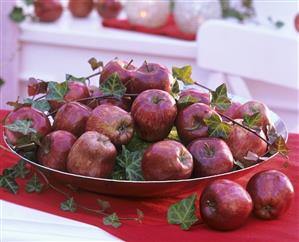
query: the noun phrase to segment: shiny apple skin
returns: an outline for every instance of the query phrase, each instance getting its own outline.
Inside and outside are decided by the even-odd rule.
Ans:
[[[233,118],[236,119],[243,119],[245,115],[251,115],[258,111],[259,113],[260,111],[261,117],[260,121],[257,125],[262,128],[263,128],[264,131],[266,131],[266,126],[272,124],[271,118],[270,116],[270,112],[267,106],[264,104],[260,102],[256,101],[248,101],[239,107],[235,112]]]
[[[221,113],[227,116],[232,119],[236,116],[236,112],[239,108],[240,106],[241,108],[242,104],[238,102],[234,102],[234,100],[229,107],[225,110],[223,111],[217,108],[216,107],[216,111]],[[222,117],[223,120],[227,122],[230,120],[224,117]]]
[[[130,64],[128,68],[126,68],[129,62],[116,59],[109,61],[104,67],[100,76],[100,84],[104,82],[109,76],[116,72],[119,76],[120,79],[124,85],[125,85],[128,89],[131,83],[131,78],[132,74],[136,69],[136,67],[132,64]]]
[[[207,186],[202,193],[200,197],[200,212],[202,220],[210,227],[214,229],[225,231],[237,229],[245,223],[251,212],[253,207],[252,199],[248,193],[243,187],[236,183],[232,181],[225,179],[219,179],[214,181]]]
[[[60,2],[56,0],[35,0],[34,3],[34,10],[35,14],[41,22],[54,22],[59,19],[63,11],[63,8]]]
[[[189,152],[181,143],[171,140],[164,140],[156,143],[147,148],[144,154],[142,161],[142,170],[144,179],[150,181],[176,180],[190,178],[193,168],[193,160],[192,156]]]
[[[94,4],[93,5],[93,0],[69,0],[68,7],[71,13],[74,17],[83,18],[88,16],[91,12],[93,8]]]
[[[225,140],[231,151],[235,159],[242,162],[245,166],[250,166],[256,163],[256,162],[251,160],[247,160],[243,157],[247,156],[247,153],[250,151],[257,154],[259,156],[264,156],[267,151],[267,143],[265,142],[254,134],[243,128],[239,126],[234,124],[231,132],[228,138]],[[266,137],[262,129],[259,133],[260,136],[266,139]],[[240,120],[235,120],[235,121],[239,122],[243,122]]]
[[[282,215],[287,211],[291,204],[294,198],[294,190],[293,186],[291,182],[287,176],[281,172],[276,170],[265,170],[267,171],[262,171],[254,175],[249,181],[247,185],[247,190],[251,196],[253,201],[254,207],[253,212],[255,216],[259,218],[268,220],[272,219],[276,219]]]
[[[233,167],[234,163],[233,156],[229,148],[225,142],[221,139],[217,138],[202,138],[194,140],[187,148],[193,156],[194,162],[194,166],[193,173],[195,177],[201,177],[219,174],[231,171]]]
[[[118,146],[127,144],[133,136],[134,132],[134,125],[132,116],[127,112],[120,108],[109,104],[103,104],[94,109],[91,114],[87,121],[86,126],[86,131],[96,131],[107,136],[111,141],[114,145]]]
[[[181,91],[180,95],[180,99],[181,98],[188,96],[191,96],[197,99],[198,100],[197,103],[203,103],[209,105],[210,105],[211,99],[211,95],[209,93],[203,92],[197,89],[193,88],[188,88],[190,89],[185,89]]]
[[[96,9],[98,13],[102,18],[107,19],[112,19],[117,17],[122,9],[122,6],[120,1],[116,0],[97,0],[96,5]]]
[[[87,176],[102,178],[106,178],[110,177],[113,171],[115,164],[115,160],[117,155],[117,151],[115,147],[111,142],[108,137],[95,131],[86,132],[78,138],[72,147],[67,159],[67,170],[71,173]]]
[[[58,170],[62,171],[66,171],[66,163],[67,157],[72,146],[76,140],[76,137],[71,133],[67,131],[61,130],[57,130],[46,135],[42,140],[41,144],[38,149],[37,156],[38,160],[42,165]]]
[[[149,63],[147,64],[145,63],[134,72],[132,74],[130,85],[128,91],[129,93],[138,94],[146,90],[153,89],[157,89],[165,91],[169,93],[170,93],[172,85],[174,81],[173,77],[171,73],[168,69],[168,68],[159,64],[153,63]]]
[[[85,129],[86,123],[88,119],[91,114],[91,109],[88,107],[80,103],[76,102],[71,102],[64,104],[57,112],[54,118],[54,121],[53,126],[54,130],[65,130],[73,134],[78,137],[79,136],[85,132]]]
[[[176,120],[177,110],[176,103],[173,97],[168,93],[164,91],[155,89],[151,89],[143,92],[137,96],[132,105],[131,114],[135,122],[135,130],[143,140],[150,142],[158,141],[163,139],[167,137],[170,131],[174,124],[175,118]]]
[[[6,118],[5,121],[5,125],[8,125],[13,123],[18,120],[30,120],[32,121],[32,125],[31,127],[35,129],[40,136],[42,137],[46,135],[51,132],[52,129],[49,120],[45,114],[40,111],[35,109],[36,108],[28,107],[23,107],[11,112]],[[17,140],[25,136],[22,133],[16,132],[11,131],[7,129],[5,129],[5,134],[7,137],[10,143],[13,145],[17,144]]]
[[[187,107],[180,112],[179,113],[176,122],[176,126],[180,139],[184,142],[182,143],[188,144],[192,141],[196,139],[204,137],[208,137],[208,128],[205,124],[203,120],[205,118],[209,118],[212,114],[216,114],[217,115],[221,118],[216,112],[207,105],[202,103],[196,103]],[[193,130],[189,130],[187,129],[192,129],[192,127],[196,127],[197,124],[201,126]]]

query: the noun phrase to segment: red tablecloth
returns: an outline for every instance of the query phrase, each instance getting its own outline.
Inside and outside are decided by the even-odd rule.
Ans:
[[[124,221],[122,226],[117,229],[103,225],[101,216],[87,213],[79,209],[76,213],[65,212],[59,209],[61,202],[65,200],[64,196],[52,190],[48,190],[40,194],[29,194],[24,191],[24,182],[21,180],[17,180],[22,188],[18,195],[14,195],[0,188],[1,199],[32,208],[80,221],[97,226],[118,237],[127,241],[202,241],[206,242],[225,241],[229,242],[240,241],[245,242],[249,241],[268,242],[291,242],[299,241],[299,213],[298,209],[299,199],[299,187],[298,183],[299,165],[299,134],[290,134],[288,145],[290,150],[288,167],[284,166],[284,160],[278,157],[264,165],[261,165],[255,172],[269,168],[274,168],[280,170],[289,176],[295,188],[295,199],[291,207],[286,214],[278,220],[268,221],[262,221],[257,219],[252,216],[244,226],[237,230],[229,232],[220,232],[212,230],[202,224],[196,225],[189,231],[181,231],[178,226],[167,224],[167,209],[170,204],[178,200],[178,198],[138,200],[134,200],[111,197],[83,191],[79,191],[74,197],[80,203],[89,207],[97,209],[96,200],[98,198],[109,201],[116,212],[123,217],[134,216],[137,208],[141,209],[145,215],[142,225],[133,221]],[[1,149],[0,148],[1,166],[1,171],[5,168],[12,165],[18,160],[16,156]],[[237,181],[243,186],[253,174],[249,174]],[[0,114],[0,119],[4,114],[3,110]],[[3,141],[1,137],[1,145]]]

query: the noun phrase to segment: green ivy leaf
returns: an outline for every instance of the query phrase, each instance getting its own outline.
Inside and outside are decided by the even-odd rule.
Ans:
[[[27,182],[26,186],[26,190],[29,194],[30,193],[34,192],[39,193],[41,192],[44,185],[42,184],[38,178],[38,177],[35,172],[31,179]]]
[[[70,197],[70,198],[60,204],[61,211],[62,210],[64,211],[75,212],[77,208],[77,206],[75,202],[73,197]]]
[[[180,138],[179,138],[177,130],[175,126],[173,126],[167,138],[173,140],[180,141]]]
[[[100,207],[101,207],[101,211],[105,211],[111,207],[110,203],[108,201],[100,200],[102,199],[97,199],[97,202]]]
[[[120,220],[119,219],[116,213],[114,213],[108,216],[103,218],[103,224],[106,225],[110,225],[115,228],[117,228],[121,226]]]
[[[100,86],[100,92],[101,90],[104,95],[112,95],[120,98],[121,97],[126,93],[126,88],[124,84],[121,81],[118,74],[115,72],[107,78]]]
[[[30,173],[30,171],[26,166],[26,161],[22,159],[20,159],[17,164],[12,167],[12,168],[14,172],[14,178],[19,177],[23,179],[27,176],[26,175]]]
[[[238,168],[243,169],[245,168],[245,166],[241,161],[235,160],[234,159],[234,163]]]
[[[48,93],[46,97],[47,100],[52,100],[63,101],[64,97],[68,91],[68,85],[67,81],[61,83],[55,82],[49,82],[48,85]]]
[[[10,192],[14,194],[18,194],[17,193],[19,189],[18,185],[13,177],[10,177],[10,175],[1,175],[0,178],[0,187],[4,188]]]
[[[259,126],[258,126],[260,122],[261,118],[261,114],[260,112],[256,112],[251,115],[245,114],[243,120],[242,124],[252,129],[259,129]]]
[[[171,92],[171,96],[172,95],[174,99],[178,99],[180,91],[180,89],[179,84],[177,79],[175,77],[175,80],[172,86]]]
[[[196,211],[196,193],[193,194],[172,205],[168,208],[168,223],[171,224],[179,224],[182,230],[188,230],[193,224],[197,222]]]
[[[70,74],[66,74],[66,81],[76,81],[81,82],[85,84],[86,82],[86,78],[84,77],[79,77],[79,78],[74,76]]]
[[[227,88],[225,84],[223,84],[216,88],[216,90],[211,92],[212,96],[211,105],[212,107],[216,107],[223,111],[227,109],[231,104],[231,100],[229,98],[227,94]]]
[[[10,13],[9,16],[11,20],[17,23],[19,23],[25,20],[26,17],[23,11],[23,8],[19,7],[17,7],[15,6]]]
[[[143,151],[149,147],[152,144],[143,140],[135,133],[134,134],[132,138],[128,144],[126,146],[127,149],[132,152],[135,151],[145,152]]]
[[[277,153],[277,152],[283,156],[287,158],[288,156],[288,148],[283,137],[280,134],[276,139],[272,145],[270,145],[269,150],[270,153],[273,154]]]
[[[192,66],[188,65],[181,68],[176,67],[172,67],[172,73],[173,77],[184,82],[184,84],[188,84],[187,85],[195,83],[191,77],[192,73]]]
[[[95,70],[101,67],[103,67],[103,65],[104,65],[102,61],[99,61],[95,58],[93,57],[89,59],[88,62],[90,65],[93,71],[94,70]]]
[[[209,118],[205,118],[204,121],[205,123],[208,127],[208,132],[210,137],[220,137],[225,139],[228,138],[229,135],[232,129],[232,127],[229,123],[222,121],[220,117],[216,114],[212,114]]]
[[[179,107],[184,108],[198,102],[198,98],[195,97],[190,95],[186,95],[188,96],[180,97],[177,103]]]
[[[118,180],[126,180],[126,176],[125,169],[122,167],[116,164],[113,172],[111,177],[113,178],[111,179]]]
[[[30,120],[16,120],[13,124],[5,125],[4,127],[11,131],[16,132],[22,133],[22,134],[26,135],[30,133],[37,133],[36,129],[30,127],[32,126],[32,121]]]
[[[50,109],[51,108],[49,103],[46,99],[34,100],[33,100],[29,98],[25,98],[27,99],[24,99],[24,103],[27,104],[31,104],[32,107],[42,112],[48,112]]]

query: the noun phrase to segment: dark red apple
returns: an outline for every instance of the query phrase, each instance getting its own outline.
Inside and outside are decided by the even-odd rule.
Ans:
[[[9,125],[14,123],[18,120],[30,120],[32,123],[31,128],[35,129],[40,136],[42,137],[46,135],[50,132],[51,132],[51,125],[49,121],[49,120],[45,114],[34,108],[30,107],[23,107],[11,112],[6,118],[5,121],[5,125]],[[6,128],[5,133],[9,142],[13,145],[17,144],[18,139],[24,137],[24,134],[17,132],[12,131]]]
[[[266,130],[266,126],[272,124],[271,118],[270,116],[270,112],[267,106],[264,104],[260,102],[256,101],[248,101],[239,107],[235,112],[233,118],[236,119],[243,119],[245,115],[251,115],[257,112],[260,112],[261,116],[260,122],[258,122],[257,126],[262,127],[264,131]]]
[[[94,177],[105,178],[110,177],[112,173],[114,168],[117,151],[115,147],[111,142],[108,137],[95,131],[88,131],[79,137],[72,147],[67,159],[67,170],[72,173],[77,174]]]
[[[119,76],[120,79],[124,85],[128,88],[130,85],[132,73],[135,72],[136,68],[133,64],[129,64],[127,61],[123,61],[118,59],[114,59],[114,60],[109,61],[103,68],[102,72],[100,76],[100,84],[102,83],[110,76],[114,73],[116,72]]]
[[[210,93],[203,92],[195,88],[188,88],[190,89],[185,89],[181,91],[180,95],[180,99],[185,97],[190,96],[196,99],[197,99],[196,103],[203,103],[209,105],[210,105],[211,100],[211,96]]]
[[[120,1],[118,0],[98,0],[96,3],[96,8],[98,13],[102,18],[107,19],[112,19],[117,17],[122,9],[122,6]]]
[[[61,130],[56,131],[52,132],[45,136],[42,140],[40,147],[38,148],[37,157],[39,162],[43,165],[57,170],[66,171],[66,163],[67,157],[71,148],[76,140],[76,137],[71,133],[67,131]]]
[[[232,181],[225,179],[220,179],[214,181],[207,186],[202,193],[200,197],[200,211],[202,220],[210,227],[214,229],[226,231],[236,229],[243,225],[246,221],[252,210],[253,205],[251,197],[248,193],[243,187],[236,183]]]
[[[208,137],[208,128],[205,124],[203,120],[206,118],[208,118],[213,114],[214,114],[218,115],[221,120],[221,117],[209,106],[205,104],[201,103],[195,103],[179,112],[176,122],[176,126],[178,133],[179,136],[182,141],[187,144],[191,142],[193,140],[197,139],[197,138]]]
[[[85,129],[86,123],[88,119],[91,114],[91,109],[88,107],[80,103],[76,102],[71,102],[64,104],[57,112],[54,118],[54,121],[53,126],[54,130],[65,130],[75,135],[75,136],[79,136],[85,132]]]
[[[165,140],[156,143],[147,148],[143,155],[142,164],[142,171],[144,179],[152,181],[171,180],[187,179],[191,177],[193,166],[193,161],[192,156],[186,148],[180,143],[176,141],[170,140]]]
[[[187,147],[194,159],[194,167],[193,172],[194,176],[198,177],[214,175],[224,173],[232,170],[234,163],[233,156],[229,148],[225,142],[221,139],[217,138],[203,138],[201,139],[196,139]]]
[[[265,219],[275,219],[279,217],[286,212],[294,198],[294,190],[293,186],[291,182],[287,176],[281,172],[276,170],[267,170],[258,173],[253,176],[250,180],[247,185],[247,190],[250,194],[252,198],[254,206],[253,212],[258,218]]]
[[[131,139],[133,135],[134,131],[133,119],[129,113],[118,107],[108,104],[103,104],[94,109],[91,114],[87,121],[86,126],[86,131],[96,131],[107,136],[111,140],[114,145],[118,146],[127,144]]]
[[[165,67],[159,64],[151,63],[143,63],[143,65],[136,70],[136,71],[132,73],[130,85],[128,87],[128,92],[131,93],[137,94],[149,89],[157,89],[165,91],[169,93],[170,93],[172,85],[174,81],[173,77],[170,71]]]
[[[297,13],[294,20],[294,25],[297,32],[299,32],[299,13]]]
[[[35,0],[34,3],[34,10],[35,14],[41,22],[53,22],[60,18],[61,14],[62,14],[63,8],[59,0]]]
[[[91,12],[93,8],[94,4],[93,5],[93,0],[69,0],[68,7],[72,15],[75,17],[83,18],[88,16]]]
[[[231,105],[224,111],[221,110],[216,107],[216,111],[221,113],[229,117],[230,118],[234,119],[236,111],[238,110],[241,105],[242,107],[242,104],[238,102],[232,101]],[[223,120],[228,122],[229,120],[227,118],[223,117],[222,118]]]
[[[250,166],[256,163],[256,161],[252,160],[245,159],[244,157],[246,157],[249,151],[254,153],[258,155],[259,156],[263,156],[267,151],[267,143],[257,136],[251,132],[237,125],[233,125],[233,128],[228,138],[225,140],[229,147],[235,159],[242,162],[242,164],[246,166]],[[266,137],[262,129],[259,133],[260,136],[266,139]],[[241,122],[241,120],[240,120],[236,120],[234,121]]]
[[[143,92],[139,94],[133,103],[131,111],[132,116],[135,122],[135,128],[140,137],[146,141],[152,142],[161,140],[167,137],[169,133],[172,128],[177,114],[177,110],[176,103],[173,97],[168,93],[164,91],[155,89],[151,89]]]

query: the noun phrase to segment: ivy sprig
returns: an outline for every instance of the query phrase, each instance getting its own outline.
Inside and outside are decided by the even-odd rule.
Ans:
[[[100,91],[104,94],[102,95],[113,96],[120,98],[126,93],[126,87],[121,81],[118,74],[115,72],[107,78],[100,86]]]
[[[232,131],[232,125],[222,120],[218,114],[213,113],[209,118],[205,118],[204,121],[204,122],[208,128],[208,133],[210,137],[218,137],[226,139],[229,137],[231,131]]]

